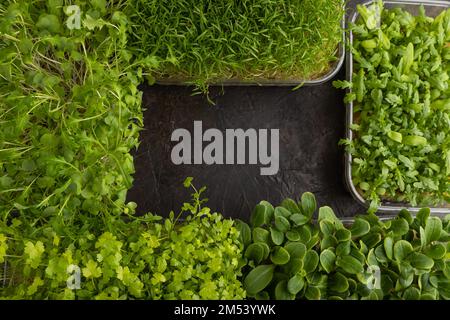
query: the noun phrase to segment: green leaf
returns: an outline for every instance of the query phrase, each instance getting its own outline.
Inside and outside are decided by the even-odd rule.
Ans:
[[[347,241],[345,242],[341,242],[336,248],[336,255],[340,256],[345,255],[349,255],[351,250],[351,241]]]
[[[86,265],[86,267],[82,269],[83,276],[87,278],[97,278],[101,276],[102,275],[102,271],[100,267],[99,268],[97,262],[93,261],[94,260],[89,260]]]
[[[393,258],[393,254],[394,240],[390,237],[386,237],[384,240],[384,248],[386,255],[389,260],[392,260]]]
[[[244,222],[240,220],[235,220],[235,226],[239,233],[239,240],[246,248],[251,242],[251,230],[247,223]]]
[[[442,230],[442,221],[437,217],[430,217],[426,223],[425,228],[425,236],[426,244],[439,240]]]
[[[282,247],[275,247],[270,257],[271,260],[274,264],[279,265],[283,265],[289,262],[290,258],[289,252],[284,248]]]
[[[275,226],[279,231],[284,232],[288,231],[290,228],[290,224],[288,220],[283,216],[280,215],[275,217]]]
[[[26,257],[26,264],[30,265],[30,267],[34,269],[38,268],[41,262],[42,257],[45,251],[45,247],[41,241],[37,241],[35,244],[29,241],[28,240],[25,244],[24,253]]]
[[[370,224],[365,220],[360,218],[356,218],[350,230],[352,235],[352,237],[356,238],[357,237],[361,237],[365,235],[369,232],[370,228]]]
[[[308,286],[305,293],[305,298],[309,300],[320,300],[321,296],[320,290],[317,287],[313,286]]]
[[[320,255],[320,262],[323,268],[327,273],[331,273],[332,269],[333,271],[335,260],[336,260],[336,256],[333,251],[329,250],[331,249],[327,249],[323,251],[322,251]]]
[[[271,227],[270,229],[271,237],[272,240],[275,245],[280,245],[283,243],[284,239],[284,233],[276,229]]]
[[[266,207],[266,211],[265,215],[266,219],[266,224],[268,224],[273,220],[274,216],[274,208],[271,203],[267,202],[269,201],[262,201],[261,200],[259,204],[264,206]]]
[[[59,19],[56,15],[48,14],[42,14],[39,18],[36,24],[36,27],[41,30],[45,30],[51,33],[59,33],[61,29],[61,25]]]
[[[441,243],[437,243],[437,244],[432,245],[424,249],[424,254],[425,254],[429,257],[435,260],[443,259],[447,253],[445,245]]]
[[[380,233],[370,233],[363,236],[362,240],[366,245],[368,248],[372,248],[374,247],[381,241],[382,237]]]
[[[310,218],[302,214],[298,214],[292,214],[289,218],[294,224],[296,226],[300,226],[305,224],[309,222],[310,220]]]
[[[304,280],[301,276],[297,275],[294,275],[294,276],[290,278],[287,284],[287,288],[290,293],[294,295],[296,295],[303,289],[305,282],[304,284]]]
[[[302,194],[301,199],[301,203],[302,213],[306,216],[311,218],[316,210],[317,206],[316,200],[314,195],[310,192],[306,192]]]
[[[255,227],[252,232],[253,242],[260,242],[269,243],[270,233],[269,231],[260,227]]]
[[[393,232],[394,236],[400,237],[401,236],[405,235],[409,230],[409,226],[408,222],[405,219],[399,218],[396,219],[391,221],[391,225],[390,230]]]
[[[302,243],[294,242],[290,242],[292,243],[287,243],[284,247],[288,252],[291,258],[298,258],[303,259],[307,251],[307,250],[306,246]]]
[[[350,230],[344,229],[340,229],[336,231],[335,235],[336,239],[340,242],[350,241],[352,235]]]
[[[342,274],[338,272],[331,276],[330,275],[329,288],[334,292],[342,293],[347,291],[349,288],[349,283],[346,277]]]
[[[183,185],[185,188],[189,188],[192,185],[193,177],[186,177],[183,183]]]
[[[360,261],[353,257],[349,255],[345,256],[338,256],[335,264],[347,273],[352,274],[362,273],[364,270],[363,271],[363,266]]]
[[[252,227],[259,227],[267,223],[267,207],[261,204],[258,204],[253,211],[250,220],[250,224],[251,222]]]
[[[265,250],[262,244],[258,243],[253,243],[249,245],[245,251],[245,257],[249,259],[249,260],[253,260],[257,265],[263,261]]]
[[[406,300],[420,300],[420,293],[419,289],[418,289],[414,287],[408,287],[403,293],[403,299]]]
[[[320,228],[320,229],[322,233],[324,236],[328,236],[333,235],[335,230],[334,229],[334,224],[328,220],[323,220],[319,222]]]
[[[275,267],[274,265],[261,265],[251,270],[244,280],[244,287],[247,292],[250,296],[254,296],[258,293],[266,288],[272,280]]]
[[[281,206],[290,211],[291,214],[296,214],[301,213],[300,209],[297,204],[293,199],[287,198],[282,201]]]
[[[278,207],[275,208],[274,213],[275,218],[278,217],[283,217],[287,219],[291,216],[291,212],[286,209],[286,208],[278,206]]]
[[[291,294],[288,290],[287,286],[287,282],[288,281],[284,280],[278,283],[275,288],[275,299],[278,300],[293,300],[295,299],[295,295]]]
[[[319,222],[323,220],[328,220],[334,223],[336,229],[342,229],[343,227],[342,223],[336,216],[331,208],[327,206],[325,206],[320,208],[319,209],[319,216],[318,218]]]
[[[319,258],[318,253],[312,250],[309,250],[306,254],[304,258],[304,265],[303,269],[304,269],[306,273],[310,273],[314,271],[317,267],[319,262]]]
[[[433,267],[434,263],[433,259],[430,258],[423,254],[415,252],[413,252],[408,258],[409,261],[414,268],[419,269],[429,270]]]
[[[404,240],[400,240],[395,243],[394,248],[394,257],[396,261],[400,262],[404,260],[409,254],[413,252],[413,248],[411,244],[408,241]]]
[[[285,235],[286,235],[286,238],[290,241],[294,241],[292,242],[299,241],[301,239],[300,234],[296,231],[290,230],[292,231],[287,231]]]

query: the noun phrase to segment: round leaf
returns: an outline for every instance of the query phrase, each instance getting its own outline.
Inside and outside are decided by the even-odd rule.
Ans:
[[[282,247],[275,247],[273,252],[270,257],[271,260],[274,264],[279,265],[283,265],[289,262],[290,258],[290,256],[287,250]]]
[[[363,270],[363,266],[359,260],[351,256],[347,255],[348,256],[338,256],[337,260],[336,261],[336,265],[346,272],[350,274],[356,274],[361,273],[365,270]]]
[[[306,254],[304,258],[304,265],[303,269],[304,269],[306,273],[310,273],[314,271],[317,267],[319,262],[319,257],[316,251],[310,250],[306,253]]]
[[[301,276],[297,275],[294,275],[294,276],[290,278],[287,284],[287,288],[290,293],[294,295],[298,295],[296,294],[301,291],[304,286],[304,280]]]
[[[274,244],[276,245],[280,245],[283,243],[284,239],[284,233],[274,228],[270,228],[271,238]]]
[[[370,223],[365,220],[360,218],[356,218],[352,226],[350,232],[351,230],[352,237],[360,237],[367,234],[369,232],[370,228]]]
[[[335,261],[336,260],[336,256],[333,251],[329,250],[331,249],[327,249],[323,251],[322,251],[320,255],[320,262],[324,270],[328,273],[329,273],[333,270]]]
[[[279,231],[284,232],[288,231],[290,228],[290,224],[288,220],[283,216],[280,215],[275,217],[275,226]]]

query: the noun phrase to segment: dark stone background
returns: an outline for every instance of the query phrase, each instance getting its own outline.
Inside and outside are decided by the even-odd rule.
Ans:
[[[255,205],[261,200],[267,200],[277,205],[286,197],[298,198],[305,190],[316,194],[319,205],[330,205],[340,217],[348,217],[366,211],[347,192],[344,182],[343,149],[337,143],[345,134],[345,107],[343,103],[343,92],[333,88],[331,81],[322,85],[301,88],[295,91],[290,87],[212,87],[210,95],[217,105],[211,106],[203,95],[192,96],[192,88],[180,86],[144,86],[145,130],[141,132],[141,144],[134,156],[136,171],[134,185],[128,195],[129,200],[138,203],[138,213],[150,212],[166,216],[172,210],[178,212],[182,203],[189,200],[190,191],[181,184],[186,176],[193,176],[196,187],[207,186],[208,205],[225,216],[247,219]],[[203,120],[203,131],[212,127],[221,130],[239,128],[247,129],[280,128],[280,170],[276,176],[259,176],[259,165],[173,165],[170,158],[171,150],[175,144],[169,140],[174,129],[185,128],[192,132],[194,120]],[[345,79],[345,66],[335,78]]]

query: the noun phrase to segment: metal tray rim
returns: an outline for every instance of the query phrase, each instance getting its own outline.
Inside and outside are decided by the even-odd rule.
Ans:
[[[357,202],[366,207],[369,207],[369,204],[357,190],[353,183],[351,169],[352,157],[350,153],[346,151],[345,154],[345,182],[348,189],[352,196]],[[392,214],[385,217],[388,218],[396,217],[393,215],[402,209],[406,209],[415,215],[421,208],[413,206],[397,203],[399,204],[394,203],[390,205],[382,203],[378,208],[377,212],[384,214]],[[389,1],[387,0],[383,3],[397,5],[417,5],[450,7],[450,2],[443,1],[429,0],[416,1],[408,0],[397,0]],[[353,101],[346,104],[346,138],[351,141],[353,137],[353,133],[349,126],[353,123]],[[346,57],[346,79],[351,82],[353,73],[353,56],[351,50],[347,50]],[[450,213],[450,208],[435,207],[431,207],[430,210],[433,215],[444,216]],[[349,35],[349,48],[353,42],[353,34],[350,30]],[[358,15],[356,11],[351,18],[351,22],[355,22]],[[373,0],[369,0],[361,4],[364,5],[369,5],[373,3]],[[346,91],[348,92],[352,92],[351,88]]]

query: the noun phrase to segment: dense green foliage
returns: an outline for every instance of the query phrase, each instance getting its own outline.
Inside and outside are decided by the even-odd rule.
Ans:
[[[332,299],[336,300],[349,299],[450,299],[450,215],[443,220],[436,217],[430,217],[430,209],[422,209],[415,219],[407,210],[401,211],[396,219],[388,221],[380,221],[376,215],[372,214],[358,216],[352,225],[347,227],[337,218],[330,207],[321,207],[318,211],[317,224],[311,220],[316,210],[316,202],[312,193],[304,193],[300,202],[289,199],[284,200],[280,206],[274,208],[270,203],[263,201],[256,206],[251,218],[251,228],[243,222],[239,222],[240,238],[245,246],[244,255],[248,265],[244,268],[245,276],[243,282],[248,295],[257,299],[278,299],[282,300],[299,299]]]
[[[436,18],[427,17],[422,6],[419,16],[413,16],[403,9],[381,10],[380,28],[377,27],[376,6],[369,8],[361,6],[358,9],[361,17],[352,28],[354,40],[352,49],[354,65],[353,83],[335,81],[337,87],[352,88],[345,100],[354,102],[354,123],[351,128],[355,136],[353,140],[343,142],[353,157],[352,166],[352,177],[354,183],[367,200],[371,200],[371,208],[373,212],[380,203],[380,198],[424,206],[449,203],[450,179],[450,79],[448,74],[450,66],[450,10],[445,10]],[[377,6],[382,7],[382,3],[378,1]]]
[[[158,224],[159,217],[133,217],[136,204],[126,202],[126,192],[132,186],[133,161],[130,151],[138,145],[138,133],[142,126],[141,94],[137,88],[143,77],[142,68],[150,70],[158,65],[154,57],[135,59],[127,45],[129,22],[123,11],[123,1],[84,1],[40,0],[31,2],[16,0],[0,6],[0,264],[6,262],[7,272],[1,277],[7,279],[0,290],[0,297],[17,298],[83,299],[94,298],[150,298],[154,299],[199,298],[223,299],[242,298],[245,294],[238,280],[240,249],[236,240],[237,234],[230,221],[199,207],[200,200],[183,208],[192,212],[184,222],[176,226],[173,218]],[[65,283],[74,270],[78,266],[82,273],[81,290],[71,290]],[[69,4],[77,4],[80,9],[80,25],[68,23],[74,12],[67,9]]]
[[[176,219],[172,213],[170,218],[160,222],[160,217],[149,215],[128,221],[118,220],[110,225],[112,231],[106,231],[98,225],[95,229],[83,226],[77,233],[76,237],[56,232],[50,224],[38,229],[33,225],[25,224],[19,219],[14,219],[10,227],[0,226],[0,262],[6,260],[8,264],[8,279],[0,296],[12,299],[220,299],[241,299],[246,296],[238,277],[240,273],[241,245],[232,220],[224,220],[219,214],[210,212],[209,208],[201,206],[200,196],[204,189],[197,191],[194,187],[193,203],[185,203],[180,214]],[[73,275],[74,266],[80,269],[80,289],[68,288],[69,276]],[[181,217],[185,220],[182,222],[176,221]],[[185,185],[192,187],[189,181]]]
[[[230,79],[254,81],[260,79],[315,79],[330,69],[330,62],[335,60],[338,44],[342,37],[341,21],[343,12],[341,0],[305,0],[301,1],[271,0],[241,0],[237,1],[221,0],[216,1],[202,0],[179,0],[175,1],[143,0],[131,0],[130,5],[130,15],[133,21],[133,36],[131,45],[144,56],[148,54],[154,55],[167,59],[153,74],[159,79],[170,79],[193,82],[203,91],[207,91],[207,83]]]

